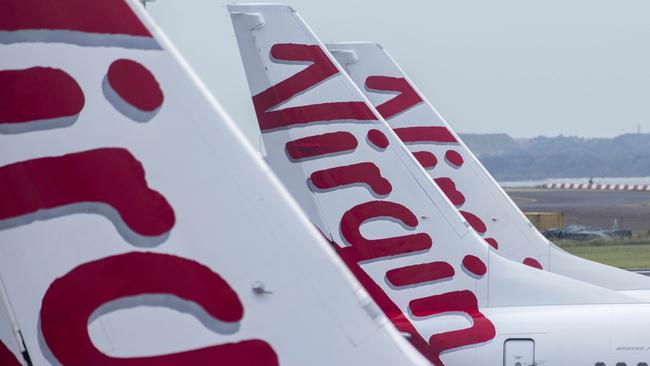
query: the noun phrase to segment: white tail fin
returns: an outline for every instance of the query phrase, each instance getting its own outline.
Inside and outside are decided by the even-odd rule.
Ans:
[[[496,249],[498,253],[507,258],[589,283],[615,290],[627,290],[650,289],[650,278],[576,257],[561,250],[553,245],[537,231],[451,128],[409,79],[383,47],[371,42],[333,43],[327,46],[365,95],[369,99],[458,209],[468,212],[475,216],[479,231],[485,241]]]
[[[283,5],[229,5],[236,35],[270,165],[304,208],[312,220],[333,243],[345,262],[397,327],[410,335],[411,342],[434,363],[440,363],[441,352],[489,343],[496,335],[496,325],[481,312],[482,307],[546,304],[629,302],[629,298],[603,289],[525,266],[494,254],[436,186],[431,184],[427,174],[293,9]],[[455,322],[457,314],[463,315],[470,322]],[[465,214],[468,220],[474,224],[475,215]]]
[[[69,0],[53,2],[30,0],[0,0],[0,189],[0,279],[34,365],[338,365],[369,365],[423,364],[427,363],[394,329],[306,217],[150,19],[138,2]],[[15,357],[20,356],[0,319],[0,337]],[[4,349],[0,347],[0,365],[7,366]]]

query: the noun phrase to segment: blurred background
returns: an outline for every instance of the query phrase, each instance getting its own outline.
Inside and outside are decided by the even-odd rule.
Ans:
[[[621,267],[645,270],[650,267],[650,194],[643,187],[650,182],[650,131],[650,50],[646,45],[650,35],[650,2],[635,0],[620,2],[600,0],[549,1],[493,0],[418,1],[334,0],[325,1],[295,0],[290,2],[323,41],[376,41],[382,43],[449,123],[538,228],[564,249],[582,256]],[[259,147],[259,133],[232,28],[224,6],[231,2],[210,0],[147,1],[147,9],[244,132],[254,146]],[[602,190],[566,189],[572,185],[590,183]]]

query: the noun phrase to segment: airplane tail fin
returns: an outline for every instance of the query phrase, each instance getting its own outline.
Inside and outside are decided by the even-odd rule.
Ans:
[[[379,44],[372,42],[342,42],[329,44],[327,48],[342,65],[351,78],[423,166],[439,187],[448,195],[459,211],[467,212],[476,217],[482,238],[501,255],[514,261],[614,290],[627,290],[650,289],[650,278],[576,257],[557,248],[539,233],[453,130],[417,88],[386,50]]]
[[[330,240],[343,260],[399,330],[409,335],[411,343],[433,363],[440,363],[440,353],[492,341],[496,334],[495,326],[480,309],[496,306],[633,302],[632,298],[516,263],[495,254],[478,234],[485,223],[472,213],[454,209],[463,196],[447,183],[447,195],[430,182],[429,176],[296,12],[287,5],[249,4],[228,6],[270,165],[322,233]],[[459,313],[471,319],[469,328],[462,328],[450,318]],[[448,164],[462,165],[456,155],[449,153]]]
[[[7,366],[24,366],[25,360],[22,352],[20,338],[20,333],[16,332],[14,325],[8,312],[8,303],[0,282],[0,310],[0,365]]]
[[[14,323],[22,334],[33,365],[205,365],[217,363],[243,365],[422,365],[427,363],[394,329],[293,200],[139,4],[114,0],[80,1],[0,0],[0,203],[0,279],[16,322],[6,326],[0,314],[1,365],[12,365],[20,355],[9,334]]]

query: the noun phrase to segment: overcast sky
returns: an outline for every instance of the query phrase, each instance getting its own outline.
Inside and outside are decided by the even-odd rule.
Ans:
[[[541,1],[519,0],[398,0],[295,0],[288,3],[294,7],[323,41],[376,41],[382,43],[457,132],[504,132],[516,137],[563,134],[593,137],[611,136],[634,131],[639,124],[644,132],[650,132],[650,2],[639,0],[551,0]],[[147,9],[255,145],[259,134],[232,26],[225,7],[226,1],[204,0],[157,0],[147,5]]]

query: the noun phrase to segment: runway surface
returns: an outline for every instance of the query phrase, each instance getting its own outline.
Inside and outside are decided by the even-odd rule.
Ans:
[[[650,192],[618,191],[592,191],[537,189],[508,189],[507,192],[520,207],[533,208],[538,208],[543,211],[544,208],[550,208],[554,209],[563,208],[585,208],[608,207],[619,207],[634,208],[645,210],[650,214]]]
[[[508,188],[506,191],[520,208],[525,212],[561,212],[565,214],[565,221],[567,225],[574,224],[607,228],[617,223],[619,227],[634,230],[650,230],[650,192],[618,191],[589,191],[522,188],[520,189]]]

